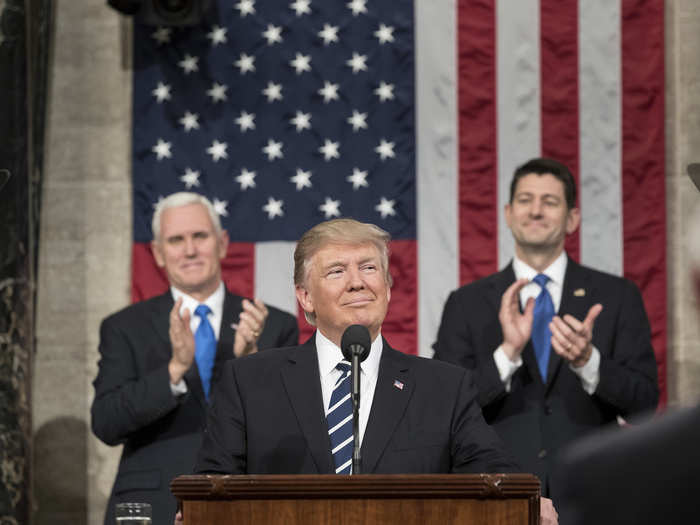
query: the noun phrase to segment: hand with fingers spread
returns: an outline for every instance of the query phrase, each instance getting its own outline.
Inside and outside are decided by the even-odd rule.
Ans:
[[[501,325],[503,336],[503,341],[501,347],[508,357],[513,361],[517,359],[530,338],[533,319],[534,303],[534,299],[530,298],[527,302],[523,313],[520,312],[519,293],[522,288],[530,282],[525,278],[521,278],[512,283],[502,296],[499,314],[499,320]]]
[[[257,352],[257,342],[263,330],[268,314],[268,309],[260,299],[255,299],[253,303],[247,299],[243,299],[242,304],[243,310],[239,317],[239,322],[233,326],[236,330],[234,342],[234,356],[240,357]]]
[[[190,326],[190,312],[186,308],[181,315],[180,310],[183,301],[180,297],[175,303],[170,313],[169,320],[169,335],[172,351],[172,356],[168,366],[171,384],[177,384],[191,366],[194,359],[195,351],[195,341]]]
[[[556,353],[577,368],[584,366],[588,361],[592,352],[592,333],[595,320],[604,308],[601,304],[595,304],[589,310],[583,322],[568,314],[563,317],[554,316],[549,326],[552,336],[552,347]]]

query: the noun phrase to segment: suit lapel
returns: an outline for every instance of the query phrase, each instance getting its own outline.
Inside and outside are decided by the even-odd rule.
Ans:
[[[224,298],[222,316],[217,345],[217,349],[212,377],[212,384],[216,384],[220,378],[223,368],[224,363],[233,358],[233,346],[235,338],[235,330],[232,325],[238,322],[239,316],[242,310],[242,298],[226,291]]]
[[[289,350],[288,365],[281,370],[282,380],[291,404],[308,445],[310,453],[315,463],[319,473],[333,473],[333,460],[331,454],[330,440],[324,411],[315,341],[313,335],[304,345]]]
[[[402,353],[393,350],[384,339],[383,347],[378,376],[369,418],[361,449],[363,473],[372,473],[375,469],[378,461],[385,449],[398,424],[403,416],[413,392],[414,384],[410,376],[409,362]]]

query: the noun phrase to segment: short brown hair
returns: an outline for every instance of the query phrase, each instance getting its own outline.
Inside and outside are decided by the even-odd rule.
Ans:
[[[541,175],[550,174],[563,183],[566,203],[569,210],[576,207],[576,182],[571,172],[567,166],[556,160],[549,158],[535,158],[528,161],[524,164],[516,168],[510,187],[510,198],[509,202],[512,204],[515,194],[516,187],[520,179],[530,174],[534,174]]]

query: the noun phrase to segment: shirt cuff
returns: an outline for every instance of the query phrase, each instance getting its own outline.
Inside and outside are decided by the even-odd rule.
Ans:
[[[599,383],[600,377],[600,354],[597,348],[593,346],[591,355],[587,363],[582,366],[577,368],[570,364],[569,366],[572,371],[580,378],[583,388],[589,395],[593,395]]]
[[[182,378],[178,383],[174,385],[171,383],[169,383],[172,395],[176,397],[187,393],[188,389],[185,381]]]
[[[493,357],[501,380],[504,385],[506,392],[510,392],[511,386],[511,380],[514,373],[522,366],[523,362],[520,355],[514,362],[509,358],[500,345],[493,353]]]

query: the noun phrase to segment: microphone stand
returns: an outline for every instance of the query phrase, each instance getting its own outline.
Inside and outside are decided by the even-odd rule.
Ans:
[[[359,419],[360,397],[360,358],[363,348],[361,345],[350,345],[351,355],[351,397],[353,412],[353,443],[352,466],[352,474],[361,474],[361,457],[360,442]]]

